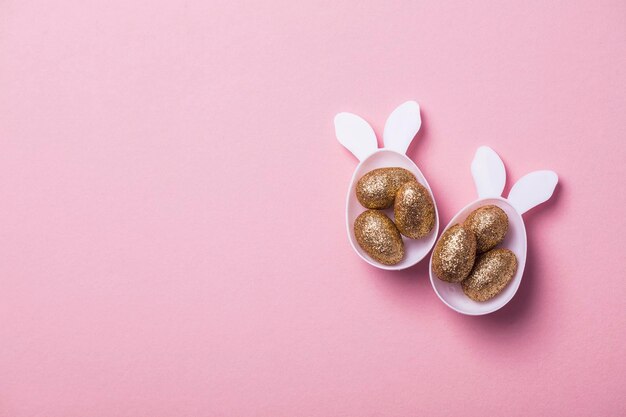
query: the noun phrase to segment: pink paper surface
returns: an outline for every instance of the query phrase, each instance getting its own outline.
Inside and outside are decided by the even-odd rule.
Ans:
[[[622,1],[406,2],[170,1],[10,1],[0,4],[0,417],[169,416],[617,416],[626,414],[625,214],[626,106],[626,4]],[[502,156],[508,171],[506,194],[515,180],[535,169],[554,169],[561,179],[553,200],[526,214],[529,262],[518,294],[506,308],[486,317],[463,317],[439,302],[428,281],[427,261],[400,273],[376,270],[358,258],[348,243],[344,225],[345,193],[357,161],[335,141],[332,120],[337,111],[351,111],[369,120],[379,135],[388,114],[407,98],[419,100],[424,125],[408,152],[428,179],[437,199],[442,225],[476,196],[469,167],[477,146],[489,144]]]

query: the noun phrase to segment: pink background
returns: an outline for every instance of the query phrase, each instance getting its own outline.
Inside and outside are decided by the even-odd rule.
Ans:
[[[415,416],[501,415],[616,416],[625,414],[626,356],[625,273],[626,5],[623,1],[501,2],[338,2],[126,1],[4,1],[0,10],[0,416]],[[360,113],[380,133],[388,113],[403,100],[418,99],[425,124],[409,152],[428,179],[439,204],[442,226],[476,195],[468,168],[477,145],[491,144],[507,165],[508,186],[531,169],[552,168],[562,180],[552,201],[526,215],[530,259],[519,293],[505,309],[486,317],[464,317],[439,302],[427,280],[427,262],[400,273],[376,270],[358,258],[347,241],[344,222],[345,192],[357,161],[335,141],[332,116],[342,110]]]

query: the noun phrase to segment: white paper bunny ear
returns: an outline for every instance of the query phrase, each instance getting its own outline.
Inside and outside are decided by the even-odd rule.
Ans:
[[[477,149],[474,159],[471,164],[471,171],[479,197],[484,198],[500,197],[504,189],[506,178],[505,168],[503,162],[493,149],[486,146],[482,146]]]
[[[558,182],[558,177],[555,172],[546,170],[532,172],[519,179],[514,185],[509,194],[508,199],[509,203],[521,214],[546,201],[551,197]]]
[[[420,109],[418,103],[414,101],[407,101],[399,106],[391,113],[386,122],[384,130],[384,144],[386,149],[390,149],[400,153],[405,154],[411,142],[420,128],[421,124]]]
[[[363,118],[351,113],[343,112],[337,114],[334,119],[335,130],[338,141],[351,152],[361,161],[362,161],[377,150],[377,142],[375,134],[371,126]]]

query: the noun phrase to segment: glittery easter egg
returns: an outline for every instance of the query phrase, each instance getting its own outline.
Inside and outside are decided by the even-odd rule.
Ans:
[[[439,279],[450,282],[460,282],[467,277],[472,269],[475,260],[476,250],[476,239],[473,232],[459,224],[455,224],[444,232],[437,243],[433,253],[432,264],[433,270]]]
[[[503,241],[508,229],[508,218],[506,214],[500,207],[493,205],[487,205],[472,211],[465,221],[464,226],[474,232],[477,242],[477,251],[480,253],[485,252],[493,248]]]
[[[400,187],[396,195],[394,203],[394,211],[395,223],[401,234],[413,239],[419,239],[429,235],[435,224],[435,209],[431,195],[425,187],[416,181],[409,181]]]
[[[462,283],[462,287],[465,294],[474,301],[486,301],[492,298],[501,292],[511,280],[517,271],[518,263],[517,259],[514,253],[507,249],[493,249],[483,254],[479,255],[473,268],[470,274]]]
[[[416,181],[415,176],[409,171],[405,169],[397,167],[381,168],[372,170],[359,179],[356,186],[356,194],[359,201],[364,207],[372,209],[384,209],[392,206],[397,192],[402,185],[409,181]]]
[[[374,210],[366,210],[357,217],[354,226],[354,233],[357,241],[361,248],[376,261],[386,265],[394,265],[401,261],[404,255],[404,244],[400,234],[395,225],[387,215],[382,212]]]

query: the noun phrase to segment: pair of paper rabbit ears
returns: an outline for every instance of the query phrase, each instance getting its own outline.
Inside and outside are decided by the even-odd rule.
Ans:
[[[407,101],[399,106],[391,113],[386,122],[383,135],[385,149],[393,150],[400,153],[405,154],[411,142],[421,127],[420,107],[416,101]],[[373,129],[367,121],[352,113],[343,112],[336,115],[334,120],[336,135],[340,143],[355,155],[361,162],[378,150],[377,140]]]
[[[558,182],[558,177],[555,172],[547,170],[541,170],[532,172],[519,179],[514,185],[510,192],[507,200],[521,214],[546,201],[551,197]],[[407,101],[399,106],[391,113],[386,122],[383,135],[385,149],[392,150],[404,155],[421,125],[420,108],[416,101]],[[355,114],[343,112],[336,115],[334,120],[337,139],[362,162],[378,150],[376,135],[370,125],[363,119]],[[500,198],[504,189],[506,178],[505,168],[503,162],[493,149],[486,146],[480,146],[477,150],[471,165],[472,175],[480,198]]]

